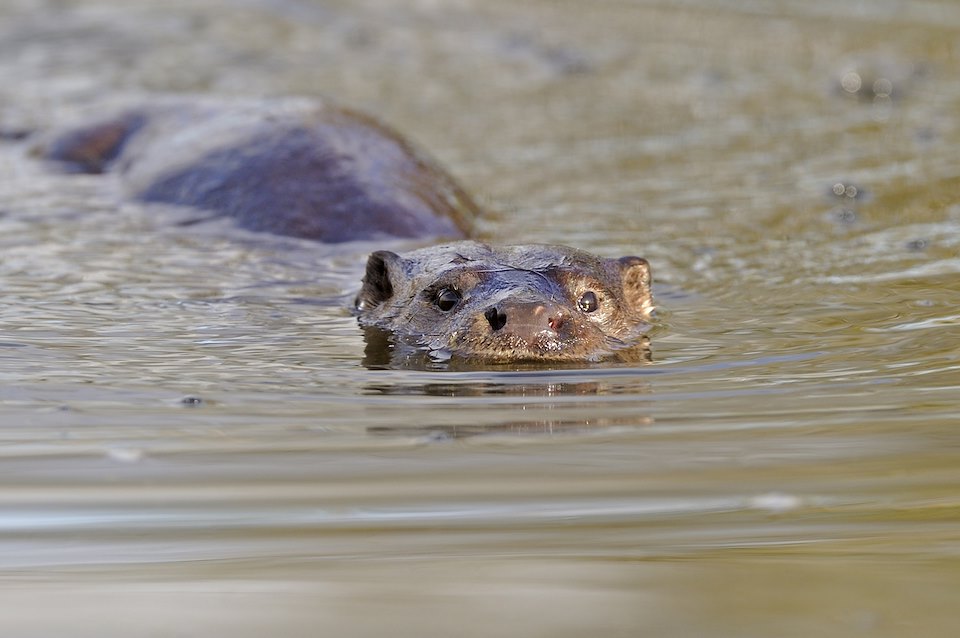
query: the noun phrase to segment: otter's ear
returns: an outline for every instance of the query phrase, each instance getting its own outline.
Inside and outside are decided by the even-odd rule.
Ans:
[[[621,276],[624,297],[631,306],[645,314],[649,314],[653,309],[651,289],[651,270],[647,260],[639,257],[627,256],[617,260]]]
[[[40,155],[43,159],[61,162],[71,171],[95,174],[104,173],[112,162],[118,158],[129,141],[148,122],[145,113],[130,111],[110,120],[69,131],[56,137],[46,144],[33,149],[34,154]]]
[[[395,253],[388,251],[376,251],[368,257],[365,274],[362,281],[362,287],[356,298],[355,305],[358,310],[362,311],[371,309],[390,299],[393,295],[393,288],[390,276],[390,270],[400,267],[401,257]]]

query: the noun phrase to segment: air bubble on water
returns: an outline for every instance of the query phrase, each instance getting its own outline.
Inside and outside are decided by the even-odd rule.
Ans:
[[[892,94],[893,86],[892,82],[886,78],[878,78],[873,84],[873,91],[876,96],[888,97]]]
[[[841,80],[841,85],[844,90],[851,94],[856,93],[862,88],[862,80],[859,74],[853,71],[850,71],[845,74]]]

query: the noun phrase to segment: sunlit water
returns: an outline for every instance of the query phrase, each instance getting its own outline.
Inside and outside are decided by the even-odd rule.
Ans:
[[[184,212],[124,203],[113,178],[58,175],[29,159],[29,139],[0,146],[0,629],[15,636],[403,635],[418,636],[953,636],[960,621],[960,109],[960,6],[952,2],[484,2],[162,2],[14,0],[0,7],[0,122],[8,133],[69,120],[93,104],[148,92],[329,95],[376,113],[429,148],[492,211],[481,232],[490,241],[561,242],[609,255],[641,254],[653,263],[662,320],[651,335],[652,363],[555,369],[384,369],[366,360],[364,336],[346,310],[373,244],[326,247],[210,225],[177,226]]]

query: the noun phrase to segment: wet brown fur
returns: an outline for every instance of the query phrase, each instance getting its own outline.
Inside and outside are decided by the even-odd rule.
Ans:
[[[611,356],[637,343],[653,317],[650,270],[646,261],[638,257],[604,258],[568,247],[537,244],[493,247],[477,242],[465,241],[417,250],[401,255],[381,250],[371,256],[356,304],[360,324],[379,327],[409,338],[441,357],[451,356],[489,360],[568,361],[596,360]],[[459,298],[455,305],[445,309],[438,304],[441,292],[453,290]],[[584,310],[579,302],[590,292],[598,301],[596,309]]]
[[[121,174],[132,199],[189,206],[234,218],[240,226],[252,230],[301,237],[330,243],[381,237],[462,237],[468,235],[480,208],[447,173],[398,134],[366,115],[322,102],[288,99],[226,105],[216,102],[174,100],[128,110],[106,120],[59,133],[41,147],[41,157],[64,164],[69,170],[95,173],[115,170]]]

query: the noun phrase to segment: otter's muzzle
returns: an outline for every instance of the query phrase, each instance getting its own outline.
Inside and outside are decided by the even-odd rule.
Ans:
[[[565,335],[569,311],[554,303],[548,302],[505,302],[489,308],[484,312],[484,316],[493,332],[502,337],[508,336],[518,337],[528,344],[549,340],[562,339]]]

